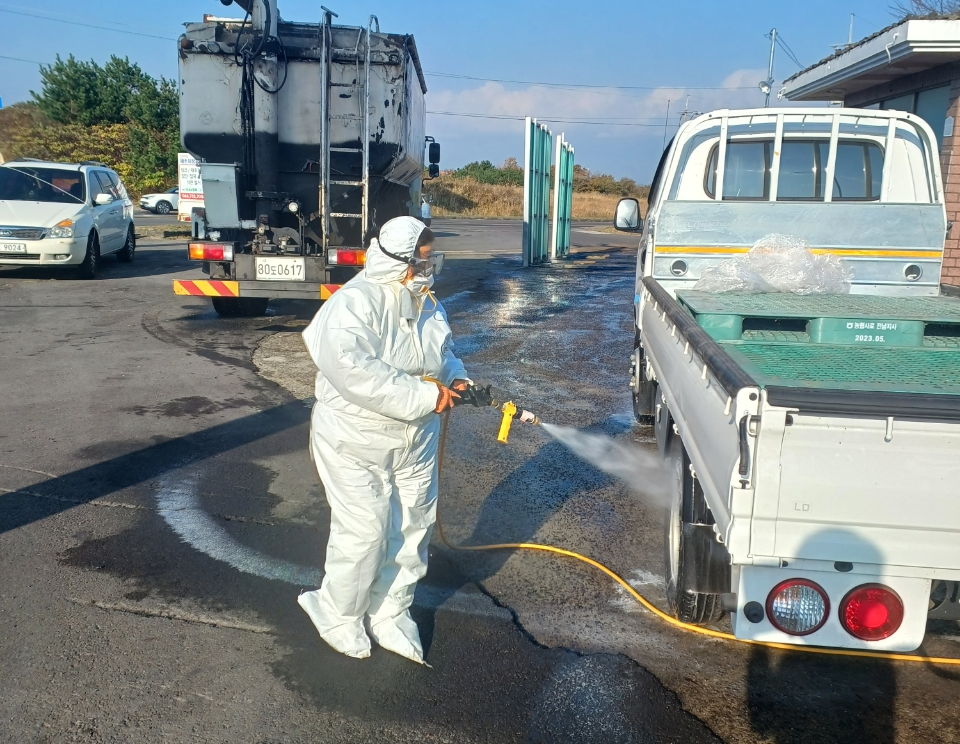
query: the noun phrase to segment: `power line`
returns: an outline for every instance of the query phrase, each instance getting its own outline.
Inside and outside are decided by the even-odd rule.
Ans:
[[[805,69],[804,65],[799,61],[790,47],[783,41],[781,36],[779,34],[776,40],[778,44],[788,57],[792,61],[801,69]]]
[[[99,30],[164,40],[167,41],[177,41],[172,37],[168,37],[128,30],[110,28],[95,24],[87,23],[77,20],[70,20],[32,13],[22,11],[12,10],[0,7],[0,13],[4,13],[40,19],[69,25],[80,26]]]
[[[39,65],[45,64],[34,60],[31,60],[15,57],[0,55],[0,59],[3,59]]]
[[[615,122],[604,120],[587,120],[556,117],[538,116],[537,120],[560,124],[573,124],[607,126],[658,127],[662,127],[661,123],[637,123]],[[508,120],[523,121],[527,117],[512,115],[484,114],[477,113],[461,112],[427,111],[428,114],[471,118],[478,118],[498,120]]]
[[[425,75],[436,77],[472,80],[484,82],[492,82],[557,88],[574,89],[625,90],[659,90],[666,89],[675,90],[679,89],[686,90],[753,90],[754,86],[660,86],[626,86],[591,84],[557,83],[489,78],[458,74],[431,71],[424,71]]]

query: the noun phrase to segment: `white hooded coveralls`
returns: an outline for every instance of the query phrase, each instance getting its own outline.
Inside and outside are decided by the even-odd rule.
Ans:
[[[439,390],[430,377],[449,387],[455,379],[467,379],[462,362],[453,354],[450,328],[443,307],[430,295],[403,285],[408,267],[383,253],[375,239],[368,250],[366,267],[327,301],[302,335],[318,370],[309,444],[331,509],[331,525],[321,589],[303,593],[299,599],[325,641],[342,653],[362,659],[370,655],[370,640],[363,628],[364,615],[369,618],[370,633],[380,646],[422,663],[424,658],[417,628],[409,614],[416,583],[426,573],[428,544],[436,513],[440,418],[435,412]],[[390,253],[411,257],[424,224],[408,216],[386,222],[378,238]]]

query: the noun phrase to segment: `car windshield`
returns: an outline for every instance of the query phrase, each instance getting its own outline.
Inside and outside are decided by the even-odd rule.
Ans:
[[[83,175],[80,171],[53,168],[21,166],[11,167],[0,168],[0,200],[49,202],[60,203],[84,203],[86,196]]]

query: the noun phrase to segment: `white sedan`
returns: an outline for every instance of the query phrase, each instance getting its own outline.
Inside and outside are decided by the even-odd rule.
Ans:
[[[166,192],[154,194],[147,194],[142,196],[139,203],[141,208],[158,214],[164,215],[177,210],[178,206],[178,187],[174,187]]]

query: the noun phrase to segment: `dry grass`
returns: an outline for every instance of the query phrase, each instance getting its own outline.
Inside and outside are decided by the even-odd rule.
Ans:
[[[433,197],[432,212],[434,217],[517,218],[522,217],[523,191],[520,186],[484,184],[469,178],[456,178],[442,176],[437,179],[424,183],[423,193]],[[612,220],[619,199],[618,195],[604,194],[593,192],[575,192],[573,196],[573,220]]]

